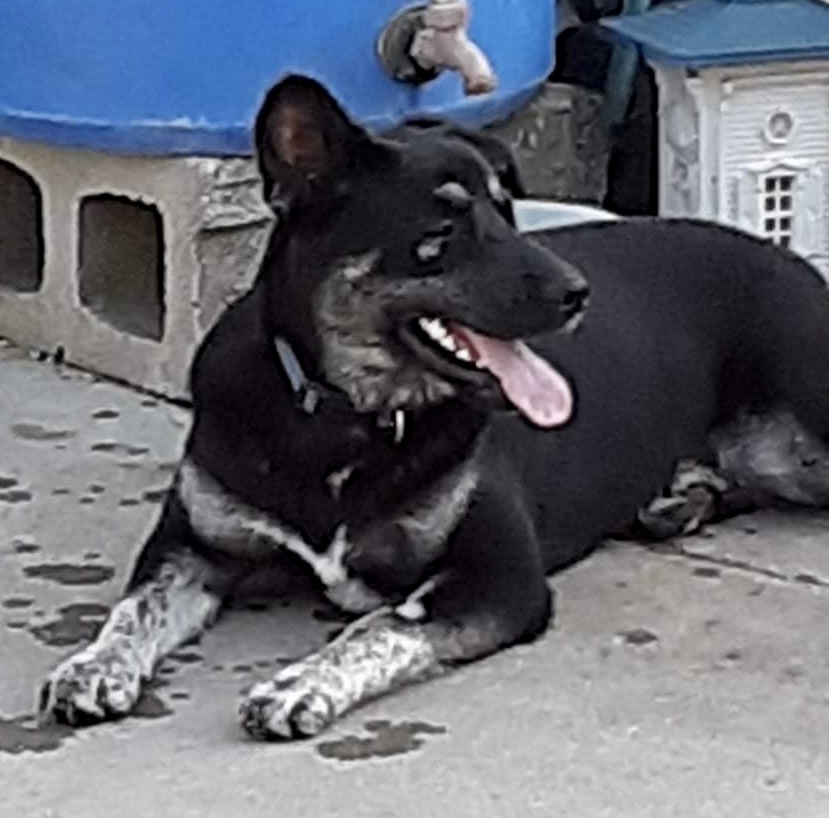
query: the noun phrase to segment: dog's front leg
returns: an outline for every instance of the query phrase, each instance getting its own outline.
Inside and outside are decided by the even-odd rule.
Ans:
[[[126,594],[115,605],[94,641],[59,664],[48,676],[41,688],[38,705],[41,718],[54,718],[74,724],[91,723],[128,714],[137,702],[143,685],[149,680],[161,659],[189,639],[201,633],[216,615],[221,603],[219,587],[225,584],[215,566],[190,548],[193,535],[181,510],[172,499],[168,499],[158,523],[141,552]]]
[[[271,680],[255,684],[242,701],[240,711],[242,725],[254,738],[285,739],[316,735],[346,711],[407,684],[424,680],[458,664],[476,660],[507,646],[538,636],[547,626],[552,612],[552,593],[547,585],[529,522],[518,507],[489,498],[475,504],[454,534],[446,567],[422,597],[380,615],[368,615],[362,627],[348,629],[345,634],[313,655],[283,669]]]

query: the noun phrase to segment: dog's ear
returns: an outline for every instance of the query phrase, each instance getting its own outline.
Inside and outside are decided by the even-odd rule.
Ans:
[[[319,82],[301,75],[289,75],[273,86],[267,94],[256,118],[254,136],[259,169],[263,179],[264,200],[277,212],[287,209],[298,200],[333,191],[356,169],[368,162],[388,159],[389,147],[374,140],[364,129],[350,119],[338,102]]]

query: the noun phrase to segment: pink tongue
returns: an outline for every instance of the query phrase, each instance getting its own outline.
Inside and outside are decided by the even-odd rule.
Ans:
[[[548,363],[537,355],[525,344],[519,341],[505,341],[480,334],[465,327],[453,326],[452,330],[459,340],[466,344],[478,364],[491,372],[498,380],[505,395],[526,418],[539,427],[550,428],[562,425],[570,419],[573,408],[573,395],[567,380]]]

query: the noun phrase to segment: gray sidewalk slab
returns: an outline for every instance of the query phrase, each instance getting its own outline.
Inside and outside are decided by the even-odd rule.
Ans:
[[[582,818],[829,818],[829,516],[759,514],[733,521],[672,551],[617,544],[553,580],[559,592],[558,626],[543,639],[355,712],[317,740],[289,745],[259,745],[243,737],[233,718],[239,690],[274,667],[323,642],[333,627],[318,599],[274,600],[267,610],[234,609],[197,645],[185,649],[162,667],[161,684],[143,703],[143,717],[73,733],[43,733],[30,729],[35,690],[45,671],[93,630],[118,591],[137,548],[158,512],[159,493],[169,481],[187,427],[187,412],[77,372],[30,360],[12,349],[0,350],[0,815],[16,818],[215,818],[227,816],[298,818],[569,816]]]

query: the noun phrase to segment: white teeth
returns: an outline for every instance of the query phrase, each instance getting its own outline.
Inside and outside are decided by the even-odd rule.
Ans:
[[[443,323],[440,319],[434,318],[430,319],[422,317],[417,320],[420,327],[430,339],[434,341],[445,350],[451,353],[462,362],[467,363],[474,363],[470,350],[458,343],[454,336]]]

